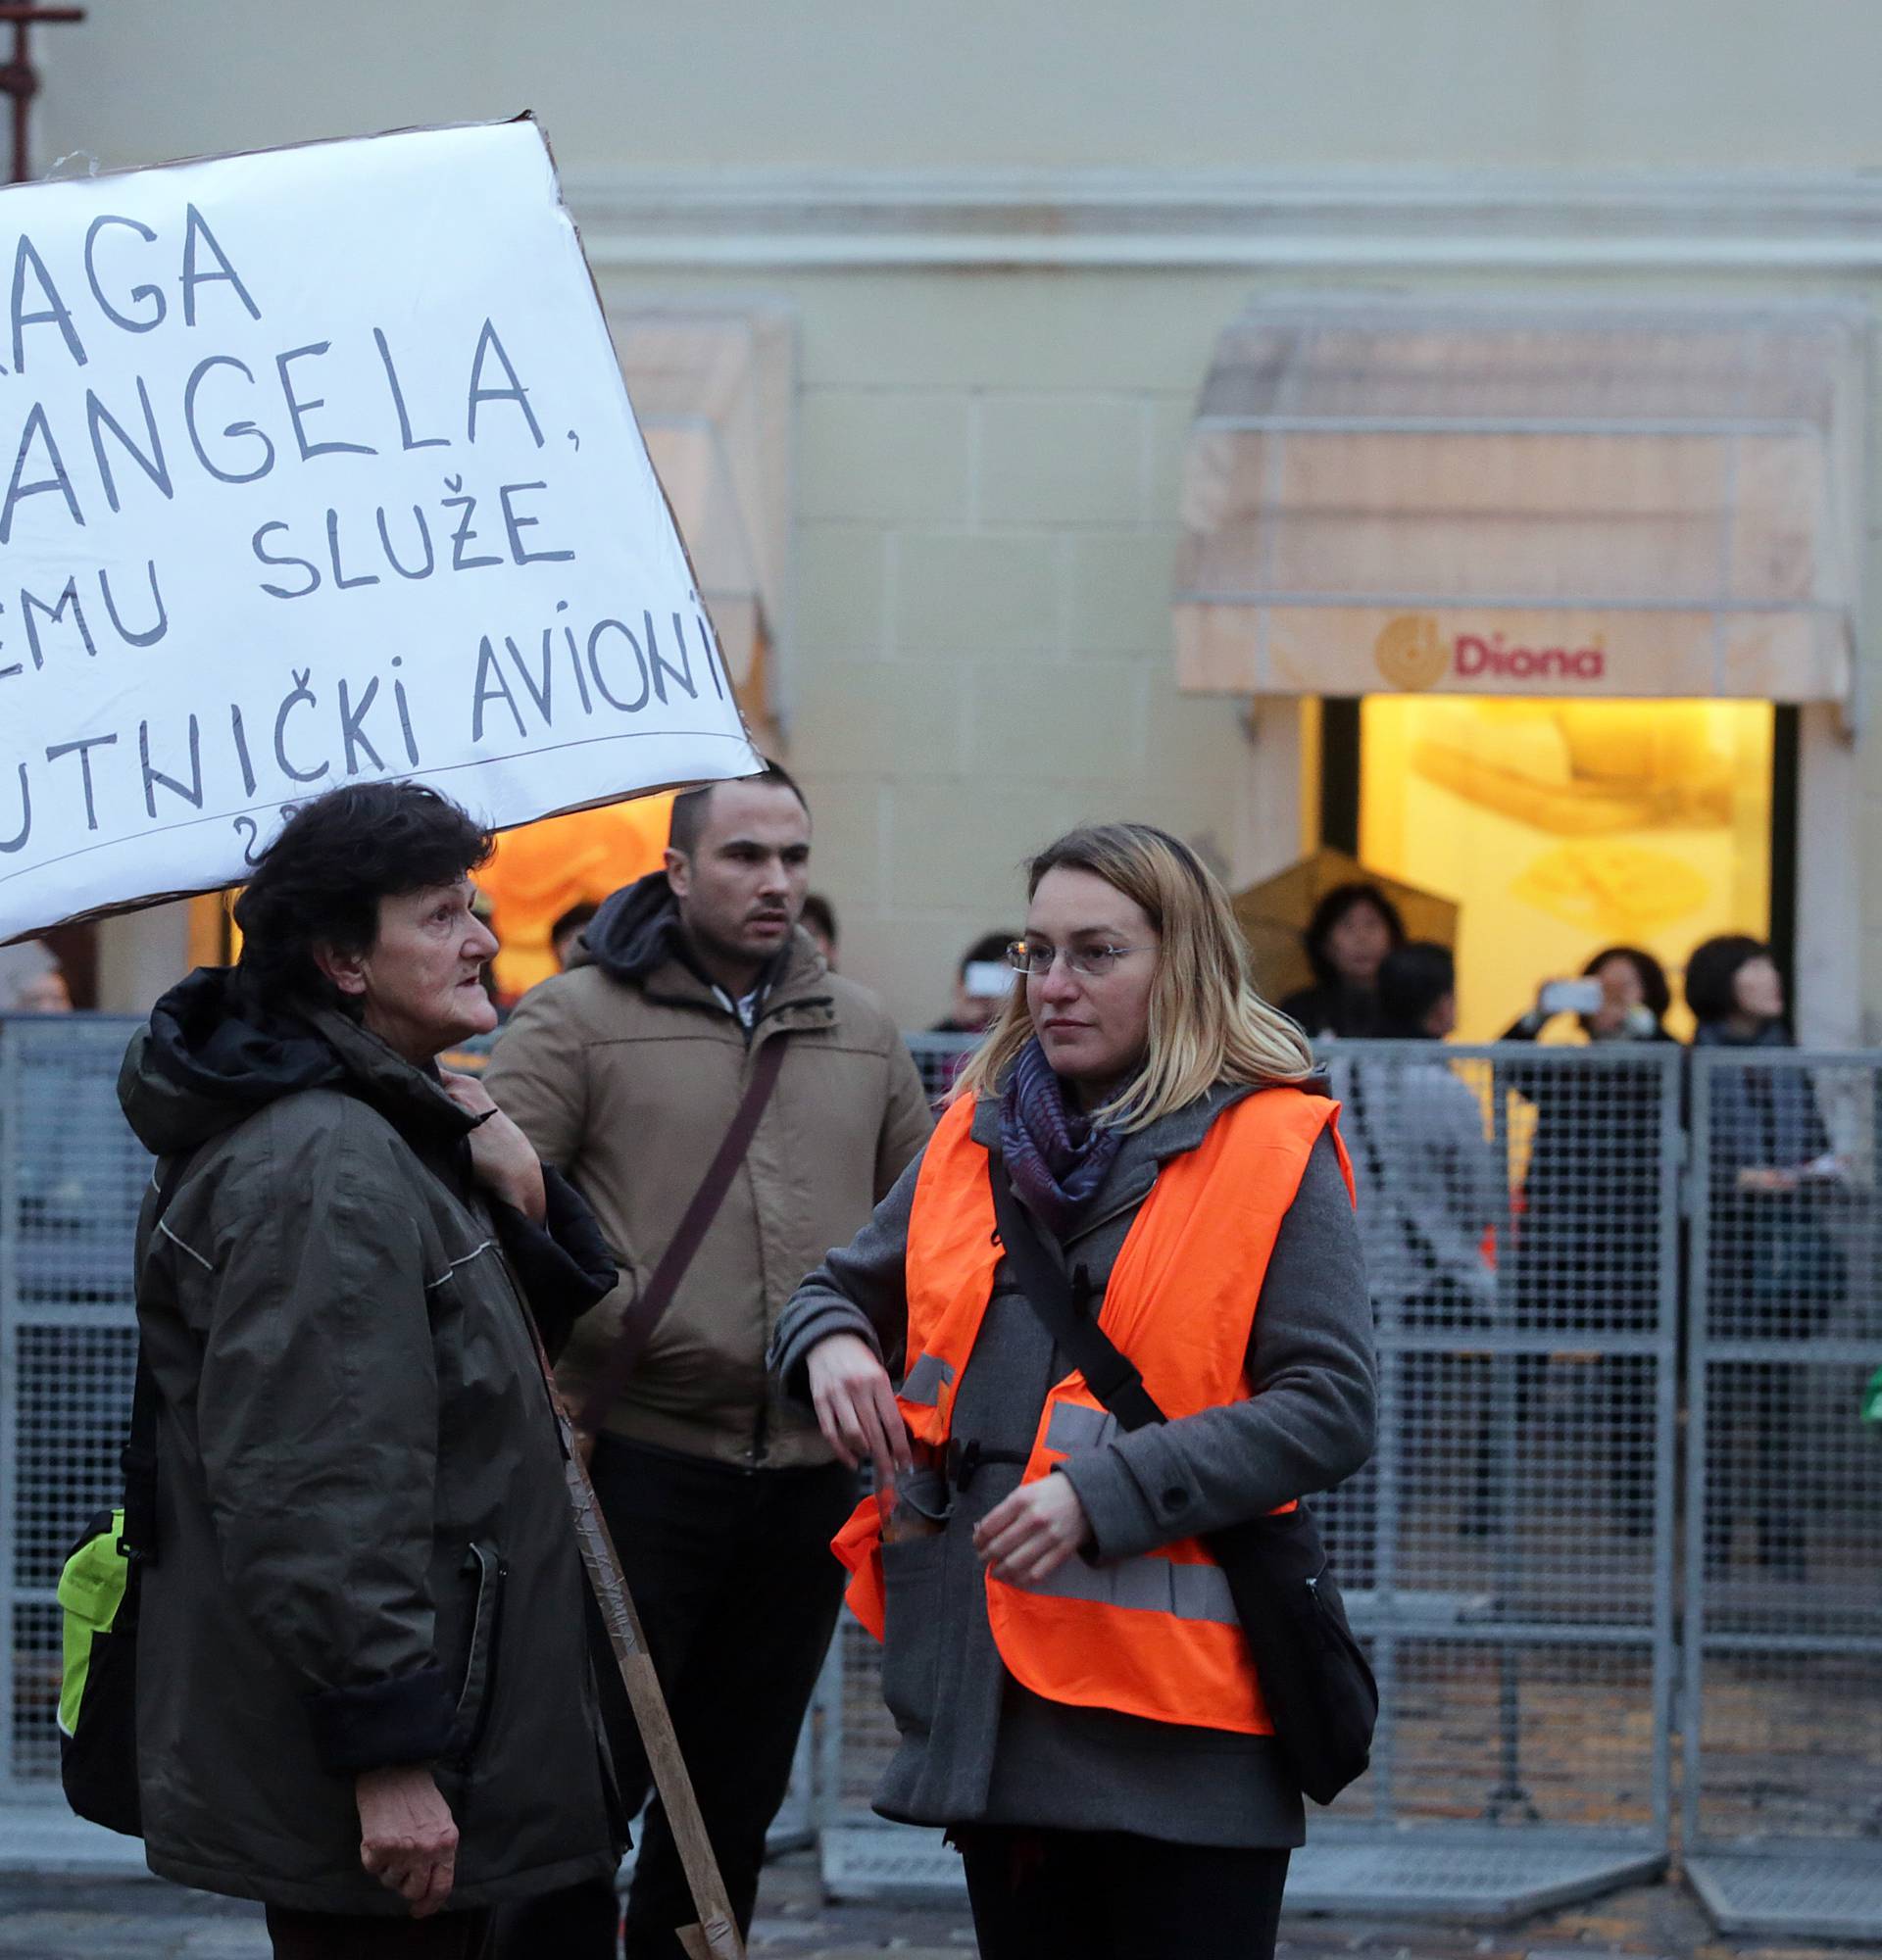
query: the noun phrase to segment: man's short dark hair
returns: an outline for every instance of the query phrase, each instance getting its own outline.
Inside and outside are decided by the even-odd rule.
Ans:
[[[422,784],[406,780],[347,784],[297,807],[276,838],[269,845],[233,909],[243,939],[238,967],[250,992],[265,1005],[278,1006],[294,1000],[346,1004],[314,960],[313,948],[322,943],[354,955],[370,950],[377,936],[381,899],[457,883],[489,859],[495,839],[451,800]]]
[[[1006,962],[1008,949],[1020,935],[1016,933],[995,931],[982,935],[962,956],[958,968],[958,977],[965,981],[969,966],[979,963]]]
[[[598,914],[598,904],[584,900],[571,905],[556,918],[550,928],[548,938],[553,949],[567,933],[581,931]]]
[[[705,825],[708,803],[716,784],[710,784],[684,793],[675,798],[670,816],[669,847],[689,858],[696,850]],[[768,761],[764,770],[752,776],[732,779],[745,786],[785,789],[795,796],[809,815],[808,804],[799,785],[781,765]]]
[[[1697,1022],[1703,1025],[1725,1021],[1738,1011],[1736,981],[1740,970],[1755,959],[1770,956],[1767,945],[1745,934],[1715,936],[1699,946],[1688,958],[1684,978],[1685,1000]]]
[[[1449,950],[1432,942],[1410,941],[1389,953],[1379,967],[1377,985],[1382,1033],[1395,1039],[1419,1038],[1427,1033],[1426,1024],[1433,1009],[1456,989],[1455,961]]]
[[[806,895],[799,921],[808,929],[819,932],[833,947],[837,944],[839,937],[837,920],[833,906],[826,896],[815,892]]]

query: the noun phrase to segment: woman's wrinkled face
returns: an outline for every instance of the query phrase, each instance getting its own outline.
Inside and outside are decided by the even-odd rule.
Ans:
[[[1043,876],[1028,907],[1024,944],[1036,955],[1051,954],[1048,971],[1026,974],[1026,1002],[1033,1028],[1055,1072],[1071,1083],[1098,1087],[1119,1081],[1137,1068],[1147,1049],[1151,999],[1159,964],[1160,939],[1146,912],[1134,902],[1089,870],[1060,866]]]
[[[1733,996],[1740,1012],[1748,1016],[1765,1021],[1780,1019],[1786,1008],[1781,977],[1770,956],[1760,955],[1747,961],[1738,969],[1733,981]]]
[[[379,901],[377,934],[370,951],[356,956],[327,951],[320,956],[322,967],[341,990],[360,1002],[363,1023],[408,1060],[423,1063],[467,1038],[495,1028],[498,1014],[482,983],[482,967],[498,951],[497,939],[471,912],[472,886],[466,880],[453,885],[389,896]]]
[[[1328,930],[1323,942],[1326,956],[1342,979],[1348,984],[1368,989],[1375,984],[1379,967],[1393,947],[1390,925],[1375,905],[1365,900],[1355,900]]]

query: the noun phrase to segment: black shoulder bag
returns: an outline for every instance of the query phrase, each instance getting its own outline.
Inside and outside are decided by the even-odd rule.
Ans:
[[[57,1592],[65,1620],[65,1659],[60,1706],[61,1779],[67,1801],[76,1815],[126,1836],[142,1837],[136,1739],[136,1638],[143,1567],[156,1556],[158,1394],[139,1339],[128,1436],[121,1456],[124,1482],[122,1509],[96,1512],[66,1562]],[[186,1153],[173,1159],[160,1186],[154,1219],[162,1219],[190,1160]]]
[[[1282,1754],[1305,1794],[1325,1805],[1365,1771],[1378,1709],[1377,1683],[1347,1619],[1318,1528],[1303,1503],[1291,1511],[1257,1517],[1208,1535],[1206,1543],[1225,1575]],[[1091,1391],[1124,1430],[1166,1421],[1136,1369],[1108,1337],[1041,1241],[1012,1191],[1003,1160],[993,1152],[989,1170],[1000,1240],[1021,1290],[1060,1349],[1078,1367]]]

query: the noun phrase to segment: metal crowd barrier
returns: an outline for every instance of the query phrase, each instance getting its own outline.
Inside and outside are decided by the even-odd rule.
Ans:
[[[1687,1870],[1721,1927],[1882,1940],[1882,1427],[1861,1422],[1857,1397],[1881,1358],[1876,1196],[1882,1057],[1708,1051],[1692,1070],[1670,1046],[1564,1050],[1372,1044],[1328,1052],[1355,1170],[1378,1330],[1382,1428],[1373,1464],[1315,1502],[1385,1698],[1372,1771],[1311,1828],[1289,1887],[1292,1908],[1511,1917],[1658,1869],[1674,1841],[1673,1752],[1681,1741],[1680,1841]],[[58,1563],[85,1517],[112,1494],[132,1364],[129,1238],[149,1165],[119,1117],[112,1086],[130,1021],[74,1016],[0,1020],[0,1860],[25,1862],[70,1828],[57,1799]],[[820,1838],[826,1885],[837,1896],[960,1889],[959,1861],[932,1835],[875,1821],[867,1803],[894,1744],[873,1642],[847,1618],[825,1670],[775,1842]],[[944,1095],[969,1040],[916,1035],[909,1041],[931,1094]],[[1795,1190],[1758,1173],[1814,1156],[1827,1160]]]
[[[1692,1080],[1693,1197],[1687,1391],[1686,1535],[1683,1571],[1685,1705],[1682,1838],[1687,1872],[1721,1931],[1882,1940],[1882,1423],[1863,1401],[1882,1357],[1878,1179],[1882,1150],[1882,1062],[1868,1055],[1716,1050],[1697,1055]]]

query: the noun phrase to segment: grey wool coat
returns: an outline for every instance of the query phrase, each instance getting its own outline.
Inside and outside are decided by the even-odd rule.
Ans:
[[[596,1714],[563,1442],[527,1319],[531,1303],[551,1340],[615,1283],[615,1271],[585,1207],[550,1173],[547,1231],[485,1196],[469,1177],[468,1117],[432,1078],[335,1010],[255,1025],[223,973],[202,971],[165,997],[125,1056],[120,1100],[166,1180],[184,1161],[161,1220],[154,1188],[137,1228],[137,1307],[144,1353],[159,1391],[156,1557],[143,1577],[138,1644],[138,1769],[149,1866],[173,1882],[312,1912],[403,1915],[406,1904],[362,1868],[354,1781],[363,1769],[428,1764],[460,1829],[453,1908],[475,1908],[613,1874],[625,1834]]]
[[[1282,1847],[1303,1841],[1302,1798],[1270,1739],[1049,1703],[1007,1674],[992,1637],[972,1530],[1021,1480],[1019,1465],[984,1464],[952,1496],[944,1531],[884,1546],[888,1629],[882,1688],[901,1739],[874,1803],[880,1813],[906,1823],[1118,1830],[1202,1845]],[[1357,1228],[1330,1140],[1314,1148],[1264,1278],[1249,1349],[1250,1399],[1108,1440],[1064,1461],[1092,1525],[1091,1558],[1120,1559],[1235,1522],[1342,1482],[1372,1450],[1375,1390],[1371,1318]],[[897,1377],[906,1362],[906,1250],[918,1159],[848,1248],[834,1251],[801,1286],[778,1327],[771,1357],[788,1393],[807,1397],[806,1361],[816,1344],[838,1331],[862,1336]],[[1024,1456],[1052,1387],[1069,1369],[1003,1263],[954,1407],[953,1438]],[[1199,1146],[1215,1116],[1247,1091],[1226,1086],[1126,1139],[1079,1226],[1062,1245],[1041,1225],[1041,1237],[1067,1268],[1083,1263],[1099,1293],[1163,1163]],[[998,1143],[998,1104],[983,1099],[972,1119],[975,1141]],[[946,1507],[948,1493],[922,1493],[924,1507]]]

